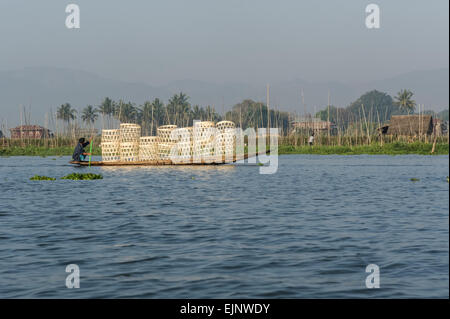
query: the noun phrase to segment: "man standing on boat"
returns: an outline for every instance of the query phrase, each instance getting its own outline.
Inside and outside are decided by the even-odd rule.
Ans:
[[[74,152],[72,157],[73,161],[79,162],[84,161],[85,157],[91,155],[91,154],[86,152],[84,148],[90,144],[92,139],[91,140],[86,142],[85,138],[81,138],[80,137],[79,142],[75,148]]]

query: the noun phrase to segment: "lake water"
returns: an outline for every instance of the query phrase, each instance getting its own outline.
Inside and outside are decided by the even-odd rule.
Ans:
[[[289,155],[279,157],[279,171],[273,175],[259,175],[259,166],[239,165],[199,167],[76,168],[68,165],[69,158],[12,157],[0,159],[0,298],[113,298],[118,297],[177,298],[364,298],[449,297],[449,185],[445,179],[449,174],[449,156],[325,156]],[[36,174],[59,178],[73,172],[102,173],[104,180],[82,181],[29,181],[30,177]],[[365,283],[368,264],[377,264],[380,270],[380,289],[367,289]],[[66,289],[67,264],[77,264],[80,269],[80,289]]]

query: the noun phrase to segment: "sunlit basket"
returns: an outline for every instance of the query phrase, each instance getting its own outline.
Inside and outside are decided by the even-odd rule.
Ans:
[[[158,155],[158,146],[159,138],[155,136],[148,136],[144,137],[140,137],[139,151],[139,161],[151,161],[158,160],[159,156]]]
[[[127,143],[121,143],[120,146],[120,161],[123,162],[134,162],[139,160],[139,143],[137,142],[129,142]]]
[[[102,142],[107,142],[105,143],[112,142],[119,142],[119,139],[120,133],[118,129],[109,129],[105,130],[106,129],[102,130]]]
[[[101,151],[102,149],[102,161],[107,162],[112,162],[120,160],[120,141],[119,143],[120,134],[119,130],[102,130]]]
[[[171,154],[171,150],[176,143],[176,140],[171,137],[172,133],[177,127],[176,125],[165,125],[157,128],[158,146],[158,152],[159,158],[165,160],[165,159],[169,159]]]
[[[214,156],[215,132],[215,126],[214,122],[206,121],[202,121],[200,122],[195,122],[193,130],[193,155],[194,159],[207,158]]]
[[[221,121],[216,124],[217,134],[216,132],[215,150],[215,154],[220,157],[225,156],[233,156],[235,148],[236,139],[235,135],[235,131],[236,127],[234,122],[228,121]]]
[[[130,123],[121,123],[119,131],[120,131],[120,161],[125,162],[133,162],[139,160],[139,143],[141,132],[141,128],[139,125]]]
[[[120,143],[131,143],[129,142],[139,143],[139,139],[141,135],[141,128],[139,125],[130,123],[121,123],[120,126]]]
[[[175,145],[171,154],[171,158],[174,162],[181,163],[186,163],[191,162],[193,154],[192,144],[193,146],[192,135],[193,129],[191,126],[186,128],[177,128],[174,134],[177,138]]]

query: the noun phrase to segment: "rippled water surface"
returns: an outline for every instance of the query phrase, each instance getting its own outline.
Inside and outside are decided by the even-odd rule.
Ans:
[[[0,297],[61,298],[95,297],[204,298],[260,297],[264,298],[423,297],[449,297],[449,211],[448,156],[321,156],[291,155],[279,157],[279,171],[273,175],[260,175],[258,166],[185,167],[81,168],[68,166],[68,157],[58,158],[22,157],[0,158]],[[73,172],[90,172],[103,174],[104,179],[91,181],[29,181],[35,173],[59,178]],[[65,266],[73,263],[81,268],[81,289],[67,289]],[[365,288],[366,266],[373,263],[380,267],[381,289]]]

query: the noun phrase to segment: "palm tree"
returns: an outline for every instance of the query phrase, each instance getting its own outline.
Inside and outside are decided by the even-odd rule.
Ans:
[[[103,101],[98,107],[98,112],[102,114],[102,118],[105,118],[103,117],[107,116],[108,122],[108,129],[110,126],[110,121],[112,117],[114,114],[115,103],[110,98],[106,97]]]
[[[190,104],[188,101],[189,97],[181,91],[179,94],[175,94],[171,99],[170,97],[167,107],[168,118],[169,117],[168,121],[173,124],[184,126],[188,120],[186,117],[190,111]]]
[[[67,127],[71,126],[70,125],[70,121],[75,119],[76,117],[76,115],[75,115],[77,111],[74,109],[72,107],[69,103],[64,103],[66,104],[62,104],[57,110],[57,119],[63,120],[63,121],[67,123]]]
[[[97,110],[94,109],[92,105],[89,105],[83,109],[81,118],[89,127],[93,127],[92,126],[97,119],[98,117]]]
[[[404,89],[399,92],[398,92],[396,98],[395,96],[395,100],[394,105],[398,106],[401,110],[409,113],[414,111],[416,105],[415,101],[411,99],[413,95],[411,91]]]
[[[180,122],[182,126],[188,126],[189,124],[189,119],[191,111],[191,106],[189,102],[188,101],[189,97],[185,94],[181,92],[178,96],[178,100],[179,106],[178,110],[179,116],[179,122]]]
[[[164,124],[167,112],[166,113],[166,108],[161,100],[157,98],[156,97],[152,103],[153,118],[151,131],[152,129],[152,135],[155,130],[156,133],[156,128],[159,126]]]
[[[192,110],[191,114],[192,118],[192,120],[202,120],[203,116],[202,112],[203,110],[199,105],[195,105]]]
[[[123,123],[136,123],[138,120],[138,110],[134,105],[134,104],[130,102],[128,103],[124,103],[121,99],[118,106],[115,109],[115,114],[119,121]]]
[[[142,106],[138,108],[138,117],[142,127],[144,130],[145,134],[148,134],[148,131],[149,123],[152,123],[153,119],[153,106],[151,102],[147,101],[146,100]]]

